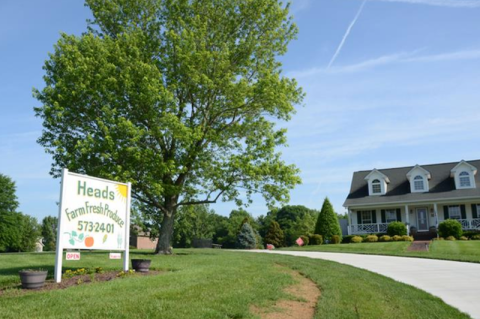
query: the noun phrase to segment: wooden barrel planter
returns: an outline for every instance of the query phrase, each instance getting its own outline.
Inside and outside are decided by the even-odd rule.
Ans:
[[[42,288],[45,282],[48,272],[48,271],[25,270],[24,270],[23,271],[19,271],[20,278],[23,290],[24,289],[37,289]]]
[[[132,268],[137,272],[148,272],[150,267],[151,261],[152,260],[146,259],[133,259],[131,260],[132,264]]]

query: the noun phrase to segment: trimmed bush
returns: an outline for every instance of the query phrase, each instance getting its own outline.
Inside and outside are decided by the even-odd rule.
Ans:
[[[396,235],[395,234],[392,238],[393,241],[402,241],[403,240],[402,236]]]
[[[387,234],[392,237],[392,236],[398,235],[396,236],[402,236],[407,235],[407,229],[405,225],[401,222],[393,222],[389,224],[388,223]]]
[[[247,222],[242,225],[242,226],[237,238],[236,247],[242,249],[252,249],[256,248],[256,239],[254,230],[252,228],[248,222]]]
[[[404,235],[403,237],[402,235],[402,240],[405,241],[409,241],[413,242],[414,240],[415,239],[411,236]]]
[[[379,240],[381,242],[389,242],[393,239],[391,237],[387,235],[384,235],[380,237]]]
[[[323,244],[323,237],[321,235],[315,234],[311,236],[310,236],[309,240],[309,244],[312,245],[319,245]]]
[[[329,242],[333,242],[332,236],[337,235],[341,239],[342,234],[340,226],[337,215],[334,211],[333,207],[328,199],[329,198],[325,198],[322,208],[318,216],[317,221],[315,228],[315,234],[322,235],[324,240]]]
[[[480,234],[478,235],[474,235],[469,239],[474,240],[480,240]]]
[[[364,242],[376,242],[378,241],[378,237],[375,235],[369,235],[365,238]]]
[[[334,244],[340,244],[341,240],[340,236],[336,235],[333,235],[331,238],[331,243]]]
[[[440,238],[441,237],[442,237],[446,238],[452,236],[456,238],[460,238],[462,235],[462,227],[460,223],[456,220],[451,219],[447,219],[439,224],[438,229]]]
[[[342,239],[342,243],[350,243],[352,238],[355,236],[353,235],[346,235],[348,236],[344,236]]]
[[[464,236],[470,239],[475,236],[479,235],[480,237],[480,233],[477,231],[465,231],[467,232],[463,232],[462,236]]]
[[[454,241],[457,239],[453,236],[448,236],[446,239],[446,240],[450,241]]]
[[[469,239],[467,237],[463,236],[462,235],[459,239],[463,241],[468,241]]]
[[[265,243],[274,245],[276,247],[282,247],[284,243],[284,239],[285,239],[284,233],[280,227],[280,226],[276,221],[272,221],[265,236]]]
[[[309,237],[305,235],[303,235],[299,237],[303,240],[304,243],[304,247],[305,246],[309,244]]]
[[[361,243],[363,240],[363,238],[359,236],[353,236],[351,239],[351,243]]]

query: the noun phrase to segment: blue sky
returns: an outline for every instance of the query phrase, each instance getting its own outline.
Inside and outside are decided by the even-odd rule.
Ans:
[[[292,11],[300,32],[297,40],[291,43],[287,55],[281,58],[285,74],[296,78],[307,94],[304,104],[290,122],[279,124],[288,128],[289,147],[281,150],[286,161],[298,165],[304,183],[291,192],[291,203],[319,209],[325,197],[329,197],[338,213],[344,213],[342,205],[348,193],[353,171],[455,161],[480,158],[480,48],[480,0],[367,0],[301,0],[293,0]],[[40,120],[34,117],[32,108],[40,104],[31,95],[32,87],[42,88],[43,64],[61,32],[78,35],[86,29],[86,20],[91,15],[81,1],[50,0],[40,1],[1,0],[0,6],[0,172],[16,180],[21,212],[40,218],[57,214],[56,202],[59,196],[59,182],[48,175],[51,159],[36,142],[42,129]],[[259,196],[247,210],[255,216],[267,213],[267,209]],[[226,215],[236,206],[230,202],[211,205],[219,214]]]

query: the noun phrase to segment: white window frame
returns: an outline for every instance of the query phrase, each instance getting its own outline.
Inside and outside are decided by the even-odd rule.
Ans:
[[[361,220],[362,224],[373,224],[373,220],[372,211],[361,211]],[[366,214],[369,214],[369,218],[365,218]],[[366,220],[370,221],[367,223],[364,221]]]
[[[459,173],[459,187],[462,188],[471,188],[472,186],[471,175],[470,173],[466,171],[461,171],[463,172]],[[462,183],[467,182],[468,184],[469,185],[465,184],[465,185]]]
[[[425,191],[425,179],[423,176],[419,175],[418,175],[416,176],[415,176],[413,181],[414,187],[414,191]]]
[[[385,210],[385,219],[386,223],[389,223],[397,221],[397,214],[396,209],[389,209]],[[389,215],[393,216],[395,218],[389,218]]]
[[[452,205],[448,206],[449,219],[454,219],[458,220],[463,218],[462,217],[460,205]],[[452,211],[453,213],[454,211],[456,216],[458,212],[458,218],[456,217],[452,217]],[[453,210],[454,209],[456,210]]]
[[[374,179],[376,180],[373,180],[371,184],[372,190],[372,194],[382,194],[382,187],[381,183],[383,183],[378,179]],[[378,186],[378,191],[375,191],[375,187]]]

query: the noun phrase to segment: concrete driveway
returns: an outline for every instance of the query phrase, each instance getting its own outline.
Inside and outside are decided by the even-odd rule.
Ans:
[[[480,319],[480,308],[479,304],[480,296],[480,264],[439,260],[418,258],[401,257],[369,255],[317,252],[281,251],[254,250],[253,252],[289,255],[328,260],[337,262],[368,270],[394,279],[400,282],[411,285],[428,292],[440,298],[448,304],[457,308],[463,312],[470,314],[472,317]]]

